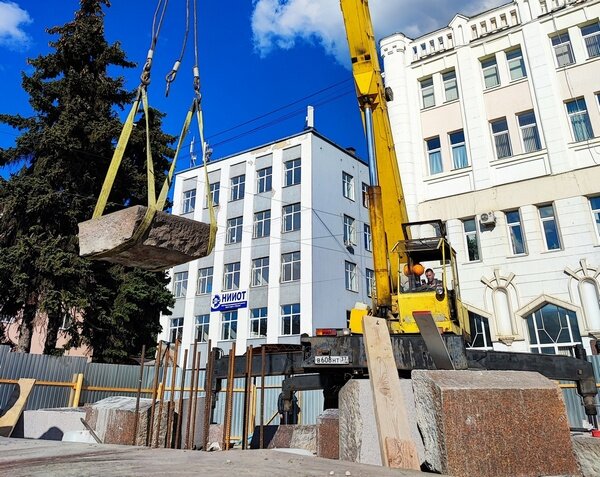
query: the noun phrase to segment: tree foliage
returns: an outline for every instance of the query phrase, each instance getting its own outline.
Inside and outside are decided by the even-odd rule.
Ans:
[[[108,68],[130,68],[135,65],[128,61],[119,43],[109,44],[104,37],[104,8],[110,6],[108,0],[80,0],[80,7],[71,22],[46,30],[57,39],[50,42],[53,52],[28,60],[34,73],[22,75],[22,87],[29,95],[33,116],[0,114],[0,121],[21,131],[14,146],[0,150],[0,166],[12,163],[24,163],[23,168],[7,180],[0,180],[0,313],[20,317],[18,351],[29,351],[32,329],[43,316],[48,318],[45,352],[54,354],[57,334],[64,323],[72,345],[86,344],[93,348],[95,360],[118,362],[139,351],[143,343],[151,346],[160,330],[159,313],[167,311],[173,300],[166,287],[167,279],[164,273],[152,273],[84,259],[78,256],[77,223],[90,218],[122,126],[118,113],[131,103],[135,93],[125,90],[123,77],[110,77]],[[145,134],[144,127],[134,129],[107,207],[107,212],[128,205],[143,204],[147,201]],[[162,114],[154,109],[149,112],[150,138],[158,181],[162,181],[172,152],[169,146],[174,138],[161,132]]]

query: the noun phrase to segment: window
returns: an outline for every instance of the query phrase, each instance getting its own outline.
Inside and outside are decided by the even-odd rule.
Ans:
[[[551,204],[538,207],[543,233],[547,250],[553,250],[560,249],[561,246],[557,223],[555,216],[553,205]]]
[[[265,337],[267,333],[267,307],[263,307],[259,308],[251,309],[250,325],[250,332],[249,334],[250,338]]]
[[[288,232],[298,230],[300,229],[301,222],[300,207],[300,203],[297,203],[284,206],[283,207],[282,228],[282,232]]]
[[[505,212],[507,224],[511,245],[512,252],[514,255],[525,254],[526,250],[522,224],[519,209]]]
[[[477,224],[475,218],[463,220],[463,226],[465,238],[465,242],[468,255],[468,261],[479,261],[480,259],[479,241],[477,228]]]
[[[506,57],[509,69],[511,80],[514,81],[527,76],[523,57],[522,52],[520,47],[506,52]]]
[[[365,250],[370,251],[372,251],[372,238],[371,229],[370,225],[365,223],[363,229],[364,246]]]
[[[532,353],[551,354],[570,354],[573,346],[581,343],[581,337],[575,312],[566,309],[553,304],[547,303],[541,308],[526,317],[530,341],[530,350]]]
[[[441,146],[439,136],[426,140],[427,150],[428,156],[429,170],[431,175],[441,173],[443,170],[441,154]]]
[[[484,79],[485,89],[493,88],[499,85],[500,81],[496,58],[492,56],[492,58],[481,60],[481,65]]]
[[[367,294],[367,296],[372,297],[373,293],[375,289],[375,278],[374,271],[370,269],[367,268],[365,272],[365,279],[366,283],[365,283]]]
[[[291,160],[284,163],[284,187],[293,185],[300,184],[301,180],[301,162],[300,158]]]
[[[287,253],[282,254],[282,263],[281,282],[288,282],[300,280],[300,273],[301,269],[300,260],[300,250],[295,252]]]
[[[581,33],[585,43],[587,51],[588,57],[589,58],[600,56],[600,23],[597,22],[592,24],[581,27]]]
[[[184,318],[174,318],[170,319],[169,334],[169,342],[174,344],[177,340],[181,341],[183,333],[183,328]]]
[[[579,98],[566,102],[566,106],[573,133],[574,138],[576,142],[587,140],[594,136],[587,109],[585,99],[583,98]]]
[[[232,218],[227,220],[226,239],[226,244],[230,244],[237,243],[241,242],[242,238],[243,222],[243,216]]]
[[[435,106],[435,98],[434,93],[433,78],[429,76],[429,78],[421,80],[420,82],[422,98],[422,107],[427,108]]]
[[[266,237],[270,235],[270,228],[271,210],[266,210],[264,211],[256,212],[254,215],[253,238],[257,238]]]
[[[188,277],[188,271],[183,272],[176,272],[174,275],[174,284],[173,293],[176,298],[186,297]]]
[[[470,311],[468,311],[469,316],[471,335],[472,340],[469,346],[471,348],[492,349],[493,345],[490,333],[489,320],[486,318]]]
[[[454,169],[459,169],[463,168],[468,167],[468,160],[466,148],[465,143],[465,139],[463,130],[462,130],[449,134],[450,141],[452,152],[453,163]]]
[[[202,268],[198,270],[197,294],[207,294],[212,292],[213,276],[213,267],[208,267],[206,268]]]
[[[344,245],[356,245],[356,236],[355,219],[349,216],[345,215],[343,217],[343,224],[344,228],[343,231],[343,235]]]
[[[554,49],[558,67],[566,66],[574,63],[574,59],[573,52],[568,32],[564,32],[554,36],[551,41]]]
[[[245,175],[239,175],[231,178],[231,194],[230,201],[234,201],[243,199],[245,192]]]
[[[239,289],[240,279],[240,262],[232,262],[224,265],[223,290],[230,290]]]
[[[345,286],[347,290],[357,292],[358,290],[358,286],[356,270],[356,264],[346,261],[345,264]]]
[[[237,328],[238,314],[237,310],[232,310],[234,311],[223,312],[221,318],[221,340],[235,340],[237,336]]]
[[[195,208],[196,196],[196,190],[194,189],[192,190],[188,190],[183,193],[182,214],[185,214],[193,212]]]
[[[263,286],[268,284],[269,269],[269,257],[263,257],[252,260],[251,281],[251,287]]]
[[[446,102],[452,101],[458,99],[459,95],[458,96],[458,91],[456,75],[455,70],[452,70],[442,74],[443,84],[444,84],[445,98]]]
[[[363,182],[361,187],[362,195],[362,203],[363,207],[368,208],[369,206],[368,188],[368,184],[367,184]],[[599,95],[599,99],[600,101],[600,97]]]
[[[291,335],[300,334],[300,304],[298,303],[293,304],[283,305],[281,308],[281,318],[282,324],[281,335]]]
[[[502,118],[491,122],[492,134],[493,135],[497,158],[499,159],[512,156],[512,150],[511,146],[509,133],[506,118]]]
[[[261,169],[257,170],[257,193],[267,192],[272,190],[272,167],[268,167]]]
[[[342,172],[342,179],[343,193],[344,197],[354,201],[355,199],[354,180],[353,176],[345,172]]]
[[[593,197],[589,199],[591,209],[593,217],[594,222],[596,226],[596,230],[599,236],[600,236],[600,196],[596,197]]]
[[[195,325],[196,331],[195,336],[195,340],[199,342],[207,342],[209,338],[209,334],[210,314],[203,314],[195,316]]]
[[[524,150],[526,152],[533,152],[541,149],[541,143],[536,122],[534,111],[530,111],[517,115],[517,116],[522,138]]]
[[[218,206],[219,204],[220,192],[220,182],[215,182],[210,184],[209,189],[211,199],[213,206]],[[207,208],[209,203],[205,203],[205,208]]]

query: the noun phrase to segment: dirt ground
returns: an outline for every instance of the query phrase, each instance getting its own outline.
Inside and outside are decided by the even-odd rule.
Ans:
[[[275,450],[235,450],[224,452],[203,452],[124,446],[21,439],[0,438],[0,474],[15,477],[57,476],[64,477],[101,477],[166,475],[189,476],[208,475],[212,477],[223,476],[266,476],[270,477],[283,476],[288,477],[303,476],[388,476],[423,477],[430,474],[415,471],[391,469],[361,464],[351,463],[293,454]]]

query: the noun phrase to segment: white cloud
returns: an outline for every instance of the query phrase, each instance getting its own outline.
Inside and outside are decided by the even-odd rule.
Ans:
[[[33,22],[27,11],[20,8],[18,4],[13,2],[0,2],[0,46],[4,46],[13,49],[19,49],[26,48],[30,42],[30,38],[22,27]]]
[[[297,42],[306,42],[322,45],[326,52],[334,57],[342,64],[348,64],[347,46],[339,0],[254,0],[254,10],[252,16],[252,26],[255,48],[263,57],[276,48],[287,49],[293,48]],[[469,15],[509,2],[502,0],[370,0],[370,10],[377,39],[400,31],[412,38],[444,26],[458,13]]]

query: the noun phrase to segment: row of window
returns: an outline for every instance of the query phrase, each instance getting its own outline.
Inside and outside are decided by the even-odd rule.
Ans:
[[[448,135],[452,160],[452,170],[462,169],[468,167],[469,163],[466,146],[464,131],[459,130],[449,133]],[[440,173],[444,171],[443,161],[440,137],[436,136],[425,141],[426,145],[428,160],[429,171],[431,175]]]
[[[300,334],[300,303],[281,305],[280,324],[280,335],[285,336],[296,335]],[[249,331],[249,338],[255,338],[266,337],[267,331],[268,311],[267,307],[259,307],[250,310]],[[232,311],[222,312],[220,318],[220,330],[219,339],[224,341],[237,339],[238,310],[230,310]],[[201,342],[207,342],[209,338],[210,320],[210,314],[202,314],[195,317],[195,331],[194,336],[196,341]],[[179,317],[170,319],[169,336],[170,342],[181,341],[184,327],[184,318]]]
[[[562,248],[561,238],[558,223],[553,204],[542,205],[537,207],[540,222],[540,226],[544,241],[544,246],[546,251],[557,250]],[[519,209],[504,211],[507,225],[507,229],[512,255],[520,255],[527,254],[527,245],[521,215]],[[464,239],[468,261],[481,261],[481,251],[479,235],[476,218],[469,218],[462,221],[463,225]],[[600,197],[594,197],[589,199],[590,208],[598,235],[600,238]]]
[[[286,187],[300,184],[301,178],[301,159],[297,158],[283,163],[283,187]],[[256,171],[256,193],[262,193],[267,192],[272,190],[272,167],[269,166]],[[230,179],[230,191],[229,202],[243,199],[245,194],[245,187],[246,179],[245,174],[241,174]],[[195,211],[196,201],[196,190],[192,189],[183,192],[182,213],[185,214]],[[216,181],[210,184],[210,192],[212,204],[215,206],[219,205],[220,195],[220,182]],[[205,208],[209,205],[205,203]]]
[[[342,192],[344,197],[352,201],[355,201],[355,184],[354,177],[346,172],[342,170]],[[362,201],[362,205],[366,208],[368,208],[368,184],[363,182],[361,186]]]
[[[556,61],[556,65],[558,68],[570,65],[576,63],[576,58],[572,47],[570,35],[568,31],[564,31],[551,36],[551,40],[555,55]],[[596,20],[595,22],[578,27],[586,49],[587,59],[594,58],[600,56],[600,23]]]

